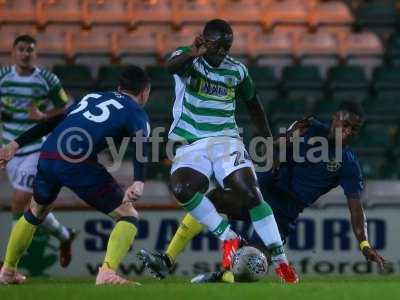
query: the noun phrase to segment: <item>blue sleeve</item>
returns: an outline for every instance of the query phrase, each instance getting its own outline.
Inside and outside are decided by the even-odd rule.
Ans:
[[[127,130],[129,135],[133,137],[137,135],[141,136],[148,137],[150,132],[149,128],[149,124],[147,114],[143,111],[136,109],[133,113],[128,113],[126,123]]]
[[[345,194],[349,198],[359,198],[363,189],[363,182],[361,170],[360,166],[358,162],[353,155],[349,155],[352,157],[348,160],[344,160],[344,162],[340,174],[340,181],[339,183],[343,189]]]

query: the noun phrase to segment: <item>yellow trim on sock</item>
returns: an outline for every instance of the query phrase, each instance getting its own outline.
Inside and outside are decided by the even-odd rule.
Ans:
[[[118,221],[110,235],[107,247],[106,255],[103,264],[105,266],[109,269],[116,271],[121,262],[128,252],[132,244],[137,233],[137,227],[131,223],[124,221]]]
[[[29,247],[32,241],[35,232],[38,226],[30,224],[23,215],[16,223],[11,232],[6,252],[4,264],[5,269],[12,271],[16,270],[19,262],[25,252]]]
[[[191,240],[203,230],[203,225],[198,222],[189,214],[186,214],[174,236],[168,246],[166,253],[172,263],[174,263],[179,254],[183,251]]]

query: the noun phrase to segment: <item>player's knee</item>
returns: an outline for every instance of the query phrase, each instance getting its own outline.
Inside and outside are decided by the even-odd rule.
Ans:
[[[238,195],[240,194],[243,202],[244,207],[248,209],[254,208],[260,204],[262,200],[262,198],[258,189],[257,186],[247,186],[243,185],[236,189],[235,189]]]
[[[192,183],[186,182],[179,182],[172,184],[172,191],[177,200],[182,204],[184,204],[190,201],[198,191],[197,192],[191,184]]]
[[[39,219],[44,220],[48,214],[51,210],[51,206],[49,205],[44,205],[37,203],[33,198],[30,203],[29,210],[35,217]]]
[[[128,217],[132,217],[138,219],[139,217],[139,215],[137,211],[130,202],[124,202],[122,204],[109,214],[113,219],[117,221],[121,219],[122,218]]]

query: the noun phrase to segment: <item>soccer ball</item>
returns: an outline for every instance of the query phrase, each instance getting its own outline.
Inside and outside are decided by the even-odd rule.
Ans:
[[[240,282],[252,282],[260,280],[261,278],[265,276],[268,270],[268,265],[267,260],[264,254],[259,250],[253,247],[245,246],[236,251],[233,256],[232,265],[232,270],[234,277],[235,281]]]

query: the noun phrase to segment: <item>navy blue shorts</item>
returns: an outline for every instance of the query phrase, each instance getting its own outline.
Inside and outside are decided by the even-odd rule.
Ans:
[[[33,188],[34,198],[37,203],[44,205],[48,205],[54,202],[58,195],[62,187],[66,187],[73,191],[75,194],[89,205],[106,214],[111,212],[121,205],[124,194],[121,188],[115,180],[101,164],[95,162],[91,163],[71,163],[61,160],[56,160],[40,159],[38,163],[38,171],[33,184]]]
[[[298,216],[302,211],[303,207],[299,206],[297,201],[292,198],[291,196],[279,189],[276,184],[273,172],[267,172],[265,173],[258,173],[257,176],[260,189],[264,199],[271,207],[281,235],[282,240],[285,242],[287,238],[294,230]],[[262,241],[255,231],[249,243],[256,245],[263,245]]]

